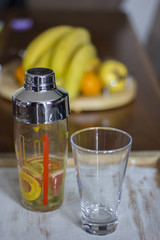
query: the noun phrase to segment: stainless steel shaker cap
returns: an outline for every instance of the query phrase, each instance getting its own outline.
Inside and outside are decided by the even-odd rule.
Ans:
[[[14,92],[12,99],[13,101],[13,114],[16,119],[22,122],[26,123],[39,124],[50,123],[61,120],[67,118],[70,113],[69,104],[69,99],[68,94],[66,90],[56,85],[55,79],[55,75],[53,70],[46,68],[33,68],[25,71],[25,82],[23,87]]]
[[[56,88],[55,77],[54,71],[50,69],[46,68],[34,68],[27,70],[25,74],[25,79],[24,88],[27,90],[29,90],[37,92],[54,89]]]

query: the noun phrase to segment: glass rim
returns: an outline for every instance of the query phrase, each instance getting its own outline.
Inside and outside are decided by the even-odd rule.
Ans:
[[[70,140],[72,145],[80,150],[87,151],[85,152],[98,153],[96,152],[103,153],[111,153],[121,151],[125,149],[126,149],[131,146],[132,142],[132,138],[131,135],[126,132],[122,130],[117,128],[107,127],[87,127],[89,128],[84,128],[79,130],[75,132],[71,135]],[[96,129],[102,129],[112,131],[118,132],[123,134],[129,137],[130,140],[128,144],[127,144],[123,147],[118,148],[114,149],[106,150],[98,150],[88,149],[80,146],[73,141],[73,137],[82,132],[84,132],[90,130],[94,130]]]

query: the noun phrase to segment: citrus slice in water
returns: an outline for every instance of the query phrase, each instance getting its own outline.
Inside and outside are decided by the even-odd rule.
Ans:
[[[63,181],[63,177],[64,171],[62,170],[58,170],[60,171],[57,171],[51,174],[51,188],[54,194],[54,195],[58,195],[60,187],[61,187]]]
[[[40,185],[38,181],[28,174],[22,171],[19,172],[20,179],[20,183],[22,195],[27,201],[33,201],[37,199],[40,195],[41,191],[41,189]],[[29,186],[25,190],[26,183],[25,183],[26,181]]]
[[[37,178],[41,178],[43,175],[43,170],[44,172],[43,165],[43,160],[32,160],[34,161],[30,161],[27,165],[26,163],[26,168],[29,173],[30,174],[34,177]]]

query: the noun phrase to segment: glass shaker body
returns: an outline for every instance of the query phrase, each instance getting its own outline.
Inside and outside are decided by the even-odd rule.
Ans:
[[[17,160],[18,172],[19,176],[20,186],[22,197],[22,202],[23,206],[32,210],[43,211],[47,211],[52,210],[60,206],[63,200],[65,173],[67,156],[68,148],[68,136],[67,119],[49,124],[29,124],[21,122],[14,120],[15,144],[15,148]]]
[[[38,92],[34,93],[33,91],[27,91],[23,89],[16,93],[13,98],[14,114],[14,138],[19,178],[22,201],[23,206],[28,209],[36,211],[50,211],[59,207],[63,200],[66,167],[66,163],[68,152],[68,114],[62,107],[64,104],[64,100],[67,95],[64,95],[64,90],[55,88],[56,94],[49,90],[49,95],[54,95],[54,99],[49,102],[48,95],[48,91],[42,91],[40,96]],[[34,104],[31,103],[31,97],[33,94]],[[40,102],[35,102],[37,98],[43,98],[37,101]],[[47,108],[46,102],[50,105]],[[42,103],[43,102],[45,98],[48,100]],[[29,94],[30,98],[26,100]],[[24,100],[22,102],[22,94]]]

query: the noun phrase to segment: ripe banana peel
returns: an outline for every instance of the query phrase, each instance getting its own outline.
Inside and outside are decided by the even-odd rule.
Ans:
[[[51,68],[54,69],[55,73],[56,73],[56,77],[60,78],[64,74],[66,69],[67,69],[68,64],[73,56],[80,47],[90,42],[90,36],[89,31],[84,28],[76,27],[78,28],[73,29],[70,33],[65,36],[64,37],[61,41],[59,41],[55,50],[52,56],[51,63]]]
[[[22,65],[24,66],[20,66],[15,73],[18,82],[22,85],[24,84],[24,71],[30,68],[35,67],[44,67],[53,69],[55,72],[57,85],[66,88],[69,94],[70,100],[74,99],[79,95],[80,89],[80,83],[84,73],[87,71],[95,71],[100,77],[102,81],[104,87],[108,86],[111,92],[117,92],[124,89],[125,83],[125,78],[122,82],[120,75],[126,76],[128,74],[127,69],[124,65],[115,61],[106,61],[102,63],[98,58],[95,46],[92,43],[90,34],[88,30],[82,27],[75,27],[67,25],[61,25],[49,29],[43,32],[34,39],[28,46],[24,55]]]
[[[42,55],[49,49],[54,47],[60,39],[61,39],[67,34],[72,31],[73,28],[70,26],[58,26],[49,29],[43,32],[34,39],[29,45],[26,50],[26,52],[23,59],[23,66],[24,70],[26,70],[33,67],[40,58],[44,56]]]
[[[69,26],[59,26],[51,28],[43,32],[34,39],[28,46],[22,62],[23,68],[25,72],[28,68],[37,67],[44,67],[53,69],[55,72],[57,85],[61,86],[67,89],[71,100],[76,97],[77,97],[79,93],[80,83],[84,72],[91,68],[92,69],[97,63],[97,55],[95,46],[91,43],[91,39],[90,34],[88,30],[82,27],[74,27],[67,25]]]
[[[50,61],[54,50],[54,46],[53,48],[49,48],[43,55],[40,59],[39,57],[39,60],[32,66],[33,68],[40,67],[47,68],[51,68],[51,66]]]
[[[67,90],[69,94],[70,100],[74,99],[79,93],[80,86],[80,82],[82,78],[83,74],[87,68],[96,57],[96,49],[94,45],[90,43],[83,45],[78,51],[77,50],[71,61],[68,67],[68,69],[65,75],[65,79],[63,87]]]

